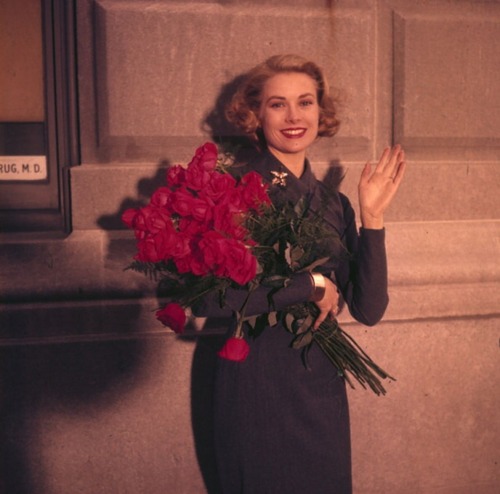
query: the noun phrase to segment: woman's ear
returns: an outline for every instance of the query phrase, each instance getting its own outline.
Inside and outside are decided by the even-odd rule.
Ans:
[[[261,120],[256,112],[252,110],[251,112],[253,116],[254,124],[256,128],[260,128],[262,127]]]
[[[255,131],[262,128],[261,121],[257,114],[253,111],[250,111],[251,117],[251,123],[250,127],[254,129],[254,131]]]

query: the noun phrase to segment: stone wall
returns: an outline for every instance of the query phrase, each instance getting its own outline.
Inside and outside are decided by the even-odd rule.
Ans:
[[[407,151],[409,166],[405,181],[387,219],[391,304],[382,324],[366,329],[344,314],[341,321],[374,358],[397,378],[383,399],[358,389],[350,392],[355,494],[493,494],[500,487],[499,358],[500,203],[497,190],[500,172],[500,5],[497,1],[449,0],[305,0],[199,1],[83,0],[77,2],[80,131],[82,164],[71,169],[73,233],[64,238],[3,235],[0,247],[0,392],[2,465],[0,491],[44,494],[101,493],[217,493],[210,446],[210,381],[218,335],[206,331],[179,338],[158,326],[151,314],[157,303],[154,288],[141,276],[124,270],[135,245],[129,232],[123,230],[118,217],[125,208],[140,204],[161,181],[165,165],[188,161],[195,147],[210,138],[210,131],[225,133],[214,111],[240,73],[273,53],[296,52],[318,61],[326,69],[342,103],[342,129],[334,141],[319,141],[309,156],[319,177],[340,164],[347,172],[342,188],[356,203],[356,184],[365,160],[375,160],[384,146],[399,141]]]

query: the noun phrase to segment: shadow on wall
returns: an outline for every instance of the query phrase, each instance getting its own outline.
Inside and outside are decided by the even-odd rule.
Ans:
[[[121,220],[121,216],[126,209],[133,208],[139,208],[147,205],[152,194],[159,187],[165,185],[165,174],[166,170],[171,164],[166,158],[158,162],[158,168],[154,176],[142,178],[137,185],[137,197],[133,198],[128,197],[124,199],[117,209],[116,213],[108,215],[104,215],[97,219],[97,223],[101,229],[108,231],[117,230],[121,230],[126,228]],[[112,256],[112,252],[108,253]]]
[[[40,437],[44,414],[62,413],[74,416],[83,416],[112,406],[140,380],[140,370],[143,366],[145,341],[136,340],[125,341],[72,343],[51,345],[16,346],[0,348],[0,418],[0,493],[41,494],[45,473],[41,464]]]

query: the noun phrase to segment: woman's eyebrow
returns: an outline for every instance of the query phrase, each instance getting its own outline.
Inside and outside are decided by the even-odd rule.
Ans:
[[[273,99],[286,100],[287,98],[283,96],[273,95],[271,96],[269,96],[266,100],[266,102]],[[298,96],[298,100],[299,99],[306,97],[310,97],[310,96],[314,97],[316,96],[312,93],[305,93],[303,94]]]

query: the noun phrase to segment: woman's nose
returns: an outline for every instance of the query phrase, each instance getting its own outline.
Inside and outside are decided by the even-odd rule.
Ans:
[[[287,111],[287,120],[291,122],[295,122],[300,119],[300,115],[297,107],[293,105],[289,105]]]

